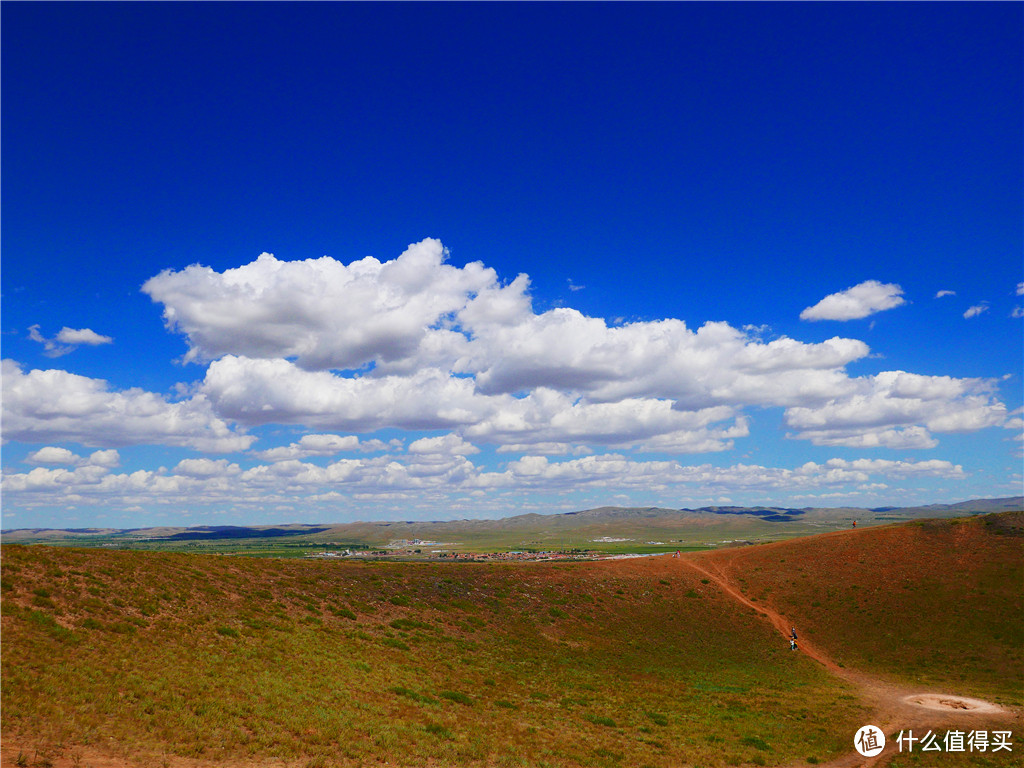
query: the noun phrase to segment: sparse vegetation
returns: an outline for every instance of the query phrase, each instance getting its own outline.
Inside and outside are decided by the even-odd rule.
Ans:
[[[730,572],[747,580],[752,588],[768,594],[765,600],[799,624],[802,632],[826,649],[841,667],[862,669],[898,680],[1022,706],[1020,680],[1024,679],[1024,537],[1024,513],[1007,512],[971,519],[929,520],[859,532],[858,536],[835,535],[782,542],[730,552]],[[709,557],[723,561],[721,552]]]
[[[668,721],[667,717],[663,714],[655,712],[648,711],[645,712],[646,716],[656,724],[663,727],[668,725]]]
[[[679,765],[824,763],[849,750],[848,738],[866,712],[849,690],[808,659],[787,651],[767,623],[670,558],[596,563],[509,565],[363,563],[283,560],[3,545],[2,703],[4,740],[15,764],[35,764],[34,745],[47,744],[66,761],[83,750],[127,750],[142,763],[167,765],[275,761],[298,765],[360,765],[383,759],[397,765]],[[943,657],[961,652],[954,634],[968,623],[982,640],[954,667],[958,691],[1003,694],[1019,675],[1020,601],[1020,539],[980,519],[948,529],[913,528],[913,538],[891,539],[889,529],[857,532],[855,552],[843,536],[730,551],[751,592],[783,607],[846,664],[884,669],[899,663],[938,680]],[[857,635],[857,625],[899,615],[911,637],[933,630],[940,644],[894,649]],[[873,578],[893,545],[905,555],[919,545],[932,568],[893,566],[895,579]],[[957,579],[946,578],[936,563],[958,562]],[[812,599],[831,609],[829,616],[809,607]],[[914,603],[942,611],[908,611]],[[832,547],[824,559],[814,545]]]
[[[448,690],[440,691],[440,696],[445,699],[459,703],[470,707],[473,703],[472,699],[467,695],[461,692]]]

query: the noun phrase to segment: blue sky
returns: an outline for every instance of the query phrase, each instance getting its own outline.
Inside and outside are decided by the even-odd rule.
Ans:
[[[790,506],[905,505],[1022,493],[1022,5],[1013,3],[797,4],[4,3],[2,9],[2,185],[3,527],[265,523],[498,516],[619,505],[777,504]]]

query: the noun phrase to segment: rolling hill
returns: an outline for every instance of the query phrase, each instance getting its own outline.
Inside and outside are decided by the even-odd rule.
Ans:
[[[196,554],[10,545],[2,546],[2,765],[329,766],[387,761],[393,765],[703,766],[844,764],[853,732],[878,710],[861,682],[868,677],[950,693],[982,695],[1020,716],[1023,624],[1021,607],[1022,515],[1007,513],[837,532],[754,547],[618,561],[526,564],[388,563],[238,558]],[[792,653],[773,624],[750,606],[764,605],[796,624],[832,668],[806,653]],[[1003,765],[958,755],[942,755],[941,765]],[[968,722],[1004,728],[1006,716]]]

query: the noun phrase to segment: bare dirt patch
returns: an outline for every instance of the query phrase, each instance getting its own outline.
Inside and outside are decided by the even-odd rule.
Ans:
[[[929,694],[914,694],[904,697],[903,702],[932,710],[945,711],[954,711],[978,713],[1007,713],[1004,709],[997,705],[983,700],[953,695]]]

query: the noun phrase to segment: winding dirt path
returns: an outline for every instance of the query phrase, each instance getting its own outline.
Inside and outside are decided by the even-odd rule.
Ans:
[[[822,648],[801,637],[798,641],[799,650],[823,666],[832,674],[856,687],[863,700],[872,709],[865,723],[880,727],[886,735],[911,728],[917,737],[932,729],[942,737],[949,728],[964,731],[990,729],[994,723],[1005,723],[1008,730],[1016,723],[1015,741],[1019,739],[1021,721],[1020,714],[989,702],[936,691],[923,691],[894,684],[855,670],[839,666]],[[712,581],[733,599],[766,617],[788,642],[793,623],[769,606],[751,601],[733,584],[720,564],[709,559],[683,555],[679,561]],[[885,766],[900,752],[895,740],[888,740],[882,754],[870,758],[861,756],[851,745],[851,752],[824,765],[821,768],[860,768]],[[1013,743],[1015,751],[1021,749],[1020,743]]]

